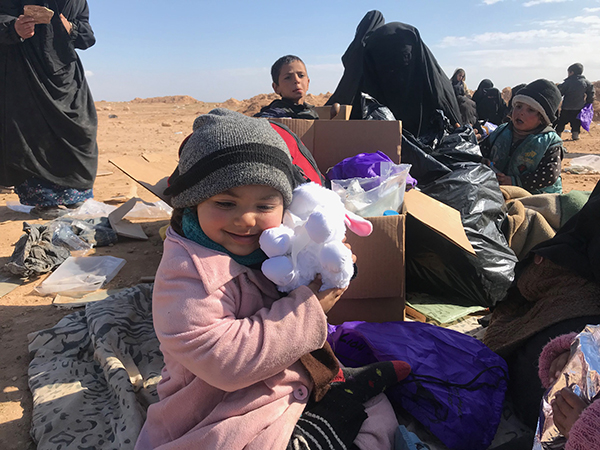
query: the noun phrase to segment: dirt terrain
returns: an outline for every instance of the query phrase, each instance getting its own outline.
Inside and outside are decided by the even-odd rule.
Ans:
[[[251,115],[275,98],[275,94],[263,94],[241,102],[233,98],[221,104],[200,102],[188,96],[145,99],[135,99],[129,102],[96,102],[99,119],[98,141],[99,145],[99,173],[106,173],[97,178],[94,190],[95,200],[107,202],[137,196],[154,203],[157,198],[108,162],[113,157],[125,155],[175,159],[180,142],[191,131],[193,120],[199,115],[207,112],[216,106],[222,106]],[[52,297],[42,297],[33,290],[46,277],[42,277],[25,283],[0,299],[0,360],[2,364],[0,375],[0,449],[35,449],[29,435],[32,401],[27,382],[27,371],[29,362],[27,334],[53,326],[59,319],[72,311],[58,308],[52,305]],[[158,231],[167,221],[155,221],[142,224],[149,238],[146,242],[121,238],[115,246],[98,248],[91,255],[110,255],[125,259],[127,263],[108,287],[118,288],[136,285],[141,278],[153,275],[161,259],[162,243]],[[7,262],[22,231],[23,221],[37,221],[27,214],[11,211],[5,203],[19,199],[12,193],[0,194],[0,268]],[[600,123],[593,123],[591,133],[583,132],[580,141],[571,141],[567,132],[563,134],[567,151],[565,167],[573,157],[589,154],[600,154]],[[563,174],[564,190],[592,190],[600,175],[579,175]],[[329,93],[307,98],[309,104],[324,105]]]

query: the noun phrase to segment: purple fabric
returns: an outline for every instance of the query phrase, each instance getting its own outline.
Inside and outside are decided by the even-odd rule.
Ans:
[[[330,169],[326,175],[329,180],[341,180],[353,178],[373,178],[381,175],[380,166],[380,162],[393,162],[387,155],[380,151],[374,153],[362,153],[345,159]],[[406,182],[406,190],[415,187],[418,181],[408,174]]]
[[[448,447],[457,450],[479,450],[488,447],[493,439],[500,421],[507,384],[508,372],[505,361],[476,339],[449,329],[418,322],[393,322],[383,323],[348,322],[335,326],[329,325],[329,342],[340,361],[346,366],[357,367],[378,361],[399,360],[408,362],[413,369],[409,377],[387,392],[390,400],[405,409],[424,425]]]
[[[594,115],[593,104],[590,103],[585,105],[579,113],[577,117],[581,122],[581,126],[587,131],[589,132],[591,123]]]
[[[387,155],[380,151],[375,152],[377,153],[362,153],[345,159],[333,167],[327,174],[328,179],[333,180],[356,178],[372,178],[380,175],[380,162],[393,162]]]

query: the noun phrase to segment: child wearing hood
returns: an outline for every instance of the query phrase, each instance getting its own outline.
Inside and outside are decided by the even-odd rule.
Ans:
[[[587,105],[593,103],[594,99],[594,86],[583,75],[583,65],[579,63],[571,65],[568,69],[568,77],[558,87],[561,93],[564,97],[559,117],[556,124],[556,131],[560,136],[564,129],[566,124],[570,122],[571,128],[571,135],[573,140],[578,140],[580,134],[581,122],[578,116],[582,109]]]
[[[563,142],[551,125],[556,118],[561,98],[560,92],[554,83],[544,79],[539,79],[528,84],[513,97],[510,121],[499,126],[480,144],[484,162],[492,167],[496,173],[500,185],[513,185],[522,187],[533,194],[542,193],[562,193],[561,164],[564,153]]]
[[[409,374],[410,366],[400,361],[378,363],[358,369],[341,369],[327,342],[327,314],[346,289],[331,289],[319,292],[321,283],[318,279],[283,296],[259,269],[266,256],[259,247],[259,238],[263,230],[281,225],[284,211],[290,204],[294,187],[294,167],[286,144],[266,119],[251,118],[225,109],[217,109],[195,119],[193,133],[182,148],[178,167],[171,177],[166,193],[171,195],[174,212],[164,245],[164,254],[157,273],[153,294],[153,321],[165,364],[157,389],[159,400],[150,407],[135,449],[288,449],[293,450],[358,448],[363,449],[391,449],[397,421],[392,406],[381,392]]]

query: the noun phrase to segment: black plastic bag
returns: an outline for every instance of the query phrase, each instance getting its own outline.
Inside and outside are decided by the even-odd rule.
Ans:
[[[477,162],[481,157],[478,146],[472,140],[473,131],[469,128],[463,128],[443,138],[438,147],[427,155],[441,165],[436,169],[439,173],[441,167],[447,168],[449,172],[426,183],[411,171],[411,175],[418,179],[422,192],[459,211],[466,234],[478,257],[468,254],[434,232],[410,219],[407,220],[407,234],[412,237],[406,243],[406,266],[407,290],[454,296],[467,300],[475,305],[490,307],[503,299],[514,278],[514,269],[517,259],[501,230],[502,223],[506,216],[504,201],[495,174],[489,167]],[[406,162],[403,154],[402,162]]]

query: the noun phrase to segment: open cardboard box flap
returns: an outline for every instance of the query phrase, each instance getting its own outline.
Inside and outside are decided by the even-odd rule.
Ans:
[[[124,156],[110,159],[109,162],[114,165],[134,180],[171,206],[170,197],[165,195],[164,191],[168,186],[167,182],[169,177],[175,169],[177,165],[177,160],[172,159],[157,161],[151,161],[141,156]]]
[[[419,191],[413,189],[406,193],[404,199],[403,212],[412,216],[456,245],[475,256],[476,254],[464,231],[459,211],[436,200]]]

